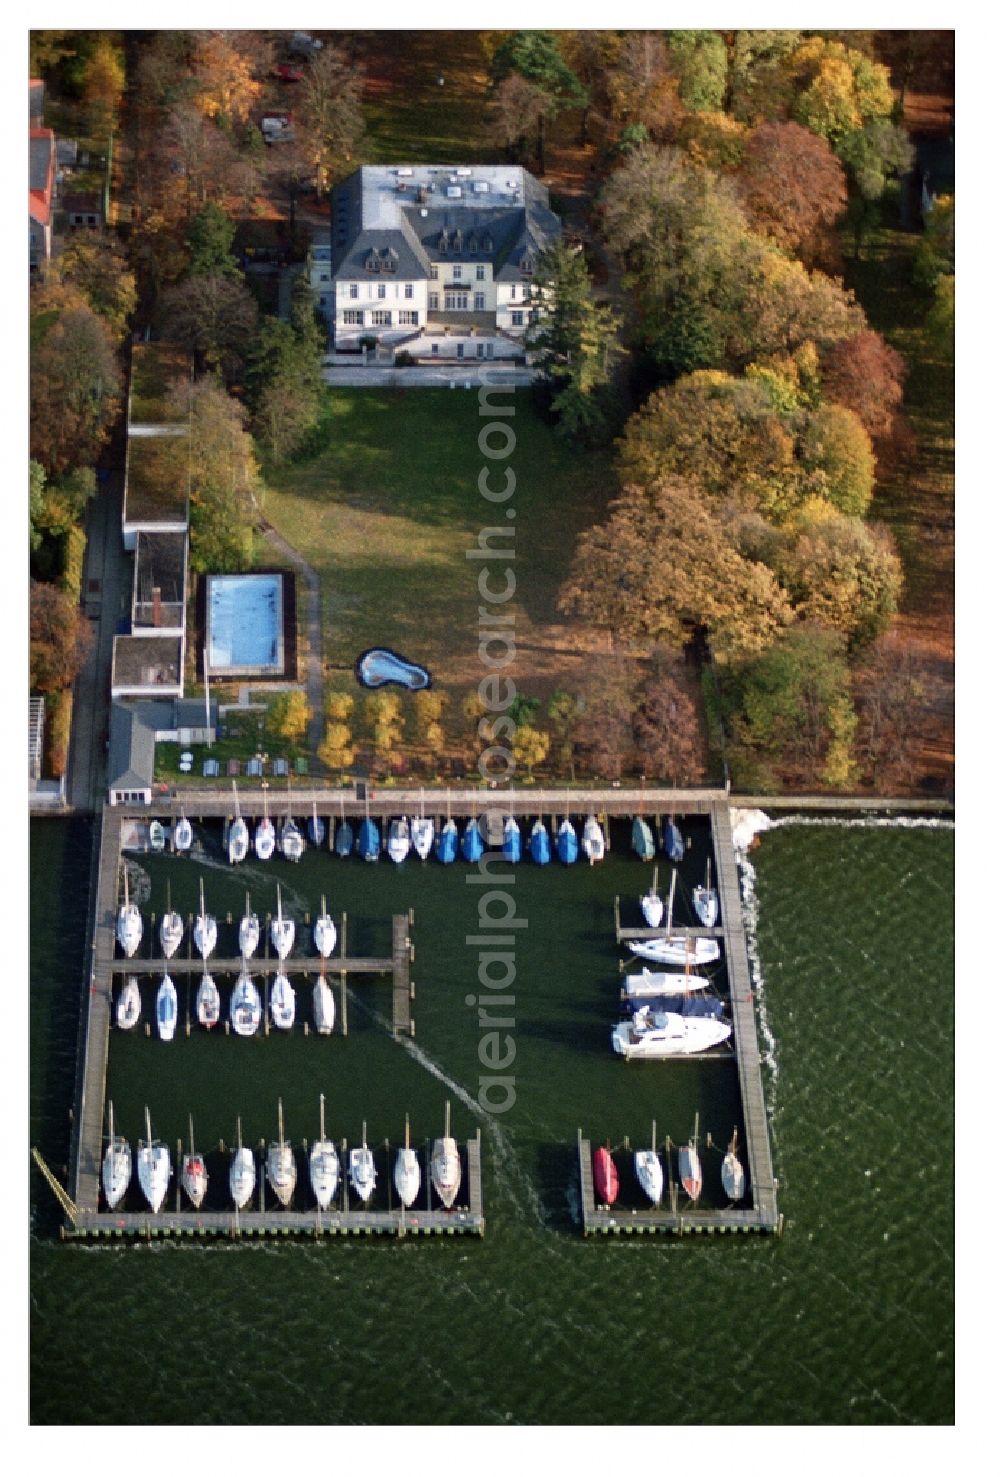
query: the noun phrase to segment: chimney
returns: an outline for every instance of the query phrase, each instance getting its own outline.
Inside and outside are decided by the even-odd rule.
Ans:
[[[161,626],[161,591],[160,587],[152,587],[152,611],[151,624],[155,627]]]

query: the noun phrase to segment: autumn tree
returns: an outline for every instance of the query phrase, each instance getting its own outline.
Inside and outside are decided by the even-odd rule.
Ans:
[[[562,688],[553,691],[546,709],[554,745],[554,758],[560,769],[568,773],[575,782],[574,750],[572,738],[574,726],[579,715],[578,698]]]
[[[379,761],[387,762],[403,739],[402,704],[398,694],[383,691],[369,695],[365,701],[365,711],[374,752]]]
[[[523,163],[530,163],[531,148],[543,129],[552,104],[549,93],[517,72],[512,72],[495,87],[489,105],[492,133],[497,142],[510,152],[514,159]]]
[[[262,85],[255,75],[258,66],[246,43],[252,33],[236,31],[213,30],[192,32],[191,72],[198,86],[197,103],[206,118],[231,125],[248,120],[262,93]]]
[[[616,336],[621,321],[610,309],[594,301],[591,281],[582,253],[576,252],[560,241],[539,256],[532,290],[535,317],[525,338],[551,412],[556,417],[558,433],[567,440],[598,441],[607,431],[606,388],[610,381],[610,366],[618,348]]]
[[[516,727],[511,743],[511,752],[517,768],[527,770],[529,778],[533,775],[534,768],[547,758],[552,736],[528,723],[523,723]]]
[[[336,692],[329,692],[326,698],[324,712],[327,719],[340,722],[348,722],[355,709],[355,701],[354,696],[348,693]]]
[[[218,202],[228,194],[238,152],[232,137],[207,117],[194,99],[183,99],[174,103],[168,113],[157,144],[165,173],[175,184],[183,199],[182,213],[189,215],[199,206],[211,199]]]
[[[215,271],[204,275],[194,276],[165,290],[161,305],[161,322],[165,336],[192,352],[199,367],[211,371],[218,371],[230,383],[238,376],[252,345],[258,322],[258,310],[252,294],[242,281],[235,281],[222,272]]]
[[[825,397],[853,411],[872,438],[884,439],[892,434],[901,412],[906,365],[901,355],[873,330],[865,329],[828,346],[821,357],[822,386]]]
[[[268,704],[266,722],[268,731],[276,740],[283,740],[296,745],[301,744],[305,737],[312,714],[305,692],[300,689],[293,689],[277,694]]]
[[[848,201],[844,171],[826,140],[798,124],[787,122],[759,124],[749,135],[736,176],[738,191],[752,224],[790,252],[808,262],[818,256],[825,235],[841,217]]]
[[[577,695],[571,732],[574,750],[586,772],[605,780],[619,780],[631,757],[633,743],[632,713],[637,676],[636,663],[622,651],[597,655],[588,662],[586,673]]]
[[[685,107],[694,112],[717,112],[723,109],[727,83],[727,55],[725,41],[719,32],[708,30],[671,30],[664,33],[672,65],[678,77],[680,98]]]
[[[319,760],[330,769],[339,770],[348,768],[354,763],[355,751],[351,727],[344,721],[327,721],[324,737],[317,749]]]
[[[304,291],[295,294],[290,323],[268,316],[262,320],[259,334],[248,364],[246,380],[254,415],[254,432],[276,462],[282,462],[302,448],[319,421],[324,401],[322,366],[325,337],[318,327],[307,282],[300,278]]]
[[[587,101],[587,91],[562,56],[557,39],[551,33],[540,31],[519,31],[506,37],[493,53],[490,70],[491,80],[496,89],[511,73],[517,73],[548,97],[548,107],[538,115],[536,138],[538,171],[545,174],[546,122],[567,107],[582,107]]]
[[[940,275],[955,275],[955,219],[954,196],[943,196],[935,200],[924,218],[924,233],[914,254],[913,273],[916,285],[926,291],[932,291]]]
[[[734,33],[730,62],[730,110],[735,117],[751,125],[787,119],[794,97],[794,85],[788,64],[790,58],[801,43],[802,34],[799,30],[741,30]]]
[[[855,683],[859,718],[857,737],[858,757],[870,782],[883,793],[891,793],[893,788],[912,786],[920,736],[919,721],[927,687],[926,675],[911,646],[888,633],[877,640],[866,654],[865,664],[857,674]]]
[[[822,624],[843,634],[852,648],[871,641],[885,630],[898,607],[903,582],[902,567],[888,531],[880,525],[866,525],[859,518],[836,513],[827,504],[812,501],[804,507],[791,527],[787,550],[775,560],[775,570],[799,617]]]
[[[728,174],[737,169],[743,158],[749,134],[746,126],[725,113],[715,112],[698,112],[687,114],[676,129],[676,141],[699,168],[713,171],[720,174]]]
[[[171,420],[189,422],[189,437],[159,438],[163,455],[172,459],[174,478],[190,488],[191,566],[195,572],[235,572],[248,568],[252,560],[252,532],[263,495],[251,438],[245,431],[246,414],[242,406],[215,381],[204,377],[191,384],[180,382],[169,392],[167,413]]]
[[[29,462],[29,540],[31,552],[37,550],[42,541],[42,533],[41,524],[44,506],[46,480],[44,467],[32,458]]]
[[[122,48],[109,33],[99,33],[96,43],[83,67],[83,97],[87,107],[89,132],[94,136],[105,138],[113,132],[125,85],[125,66]]]
[[[954,360],[955,340],[955,275],[941,274],[937,279],[934,291],[934,299],[925,320],[925,327],[929,340],[947,362]]]
[[[69,238],[58,258],[54,259],[50,271],[53,278],[74,288],[84,297],[92,310],[108,324],[115,340],[123,340],[128,328],[128,321],[137,306],[136,280],[120,243],[112,231],[82,233]]]
[[[40,339],[33,347],[30,365],[30,453],[51,475],[97,459],[119,407],[121,377],[115,357],[112,331],[78,294],[69,298],[64,309],[55,313],[55,322],[44,323],[48,315],[40,315]]]
[[[299,101],[296,113],[296,128],[302,137],[298,141],[315,175],[317,195],[325,190],[331,177],[340,174],[356,152],[363,133],[362,97],[364,88],[364,75],[361,69],[349,63],[345,53],[328,45],[308,62],[303,80],[299,85]]]
[[[683,669],[676,652],[660,647],[652,654],[650,669],[635,698],[633,728],[638,759],[645,774],[682,786],[696,783],[704,773],[703,746],[697,708],[683,679]]]
[[[418,742],[424,745],[434,753],[439,753],[443,746],[445,737],[442,720],[447,704],[447,694],[435,689],[423,689],[413,694],[413,718]]]
[[[32,579],[30,594],[30,675],[31,691],[45,694],[53,693],[72,685],[85,660],[93,639],[89,625],[72,596],[52,585]]]

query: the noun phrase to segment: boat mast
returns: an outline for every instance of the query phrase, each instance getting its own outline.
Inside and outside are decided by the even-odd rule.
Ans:
[[[677,870],[675,866],[672,873],[667,910],[666,932],[669,934],[672,922],[672,914],[674,897],[677,878]]]

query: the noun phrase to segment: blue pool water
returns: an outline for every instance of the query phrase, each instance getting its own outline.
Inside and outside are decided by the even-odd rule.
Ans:
[[[210,671],[215,674],[234,672],[281,673],[284,665],[282,622],[281,576],[277,574],[209,576],[207,596],[209,663]]]

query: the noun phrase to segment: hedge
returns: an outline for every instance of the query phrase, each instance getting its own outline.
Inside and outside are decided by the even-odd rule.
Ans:
[[[64,689],[46,698],[45,740],[47,756],[46,769],[53,778],[60,779],[65,773],[68,753],[72,716],[72,689]]]
[[[82,590],[83,571],[87,539],[83,529],[74,525],[68,530],[63,542],[63,570],[58,581],[58,587],[78,601]]]

